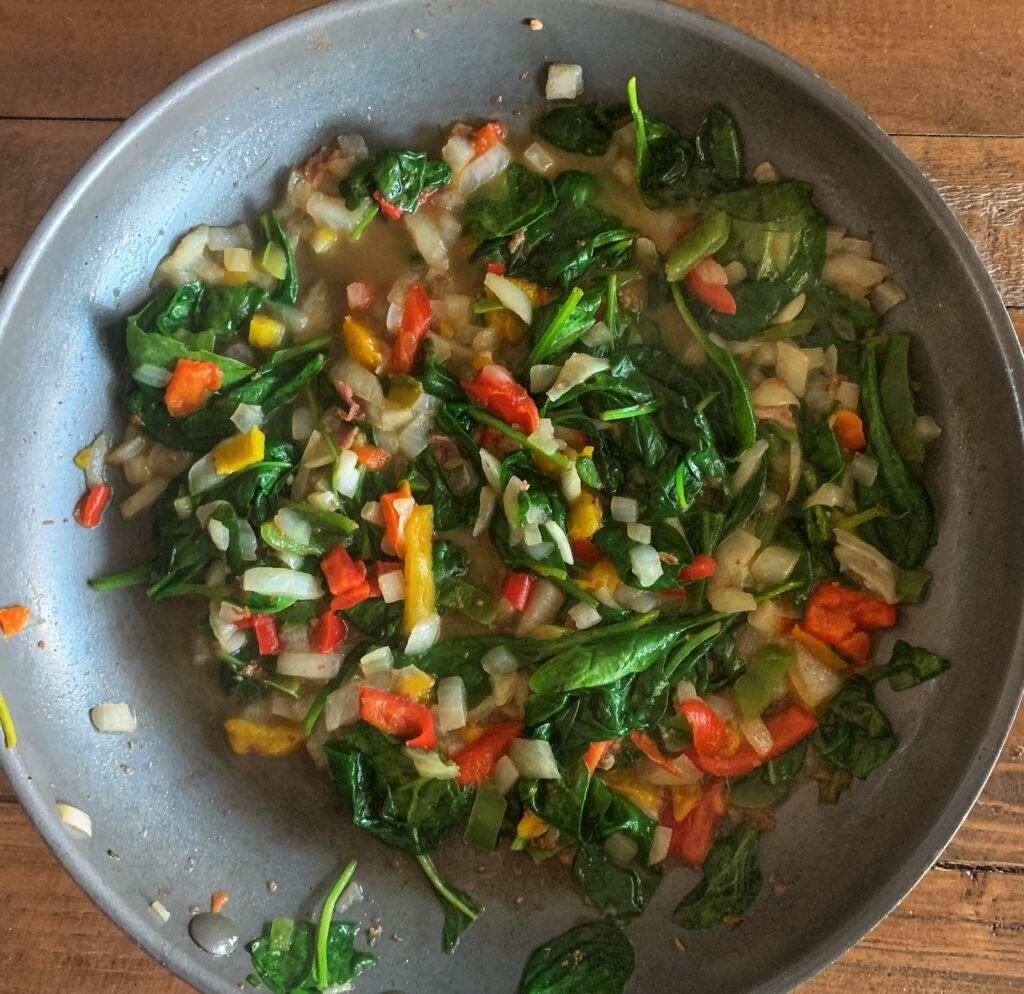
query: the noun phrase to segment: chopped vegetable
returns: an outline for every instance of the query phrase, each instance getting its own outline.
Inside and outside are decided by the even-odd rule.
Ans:
[[[75,520],[84,527],[95,528],[100,522],[102,514],[112,495],[111,487],[105,484],[97,484],[92,486],[86,495],[82,497],[76,506],[74,512]]]
[[[220,366],[212,362],[179,358],[165,390],[164,399],[168,414],[175,418],[183,418],[193,414],[202,408],[212,393],[220,388],[223,376]]]
[[[359,692],[359,717],[375,727],[390,734],[404,738],[408,747],[420,749],[432,749],[437,745],[432,716],[428,708],[421,703],[402,696],[362,685]]]

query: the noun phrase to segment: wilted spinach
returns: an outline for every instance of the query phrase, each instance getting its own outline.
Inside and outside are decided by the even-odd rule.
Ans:
[[[864,779],[875,769],[885,762],[897,748],[898,740],[887,717],[877,706],[871,684],[863,677],[855,675],[849,678],[820,717],[819,727],[812,733],[811,740],[816,750],[832,764],[860,779]]]
[[[578,926],[535,949],[525,966],[518,988],[519,994],[623,994],[635,967],[635,953],[628,939],[619,928],[607,921],[595,921]]]
[[[596,103],[575,104],[571,106],[558,107],[548,112],[538,123],[536,129],[539,136],[564,151],[592,156],[603,156],[607,150],[614,130],[630,117],[629,105],[621,102],[612,104]]]
[[[340,185],[340,191],[350,209],[354,209],[376,193],[387,203],[404,212],[415,212],[423,196],[450,182],[452,175],[450,167],[442,161],[431,159],[425,153],[404,149],[383,149],[371,159],[358,164]]]
[[[867,676],[874,682],[882,678],[887,678],[892,689],[898,691],[909,689],[937,676],[949,669],[951,665],[949,660],[932,652],[912,645],[901,639],[895,643],[889,662],[883,666],[868,672]]]
[[[296,922],[292,930],[290,944],[284,949],[274,949],[270,931],[248,944],[253,967],[261,980],[273,994],[319,994],[322,990],[347,984],[376,963],[377,957],[373,953],[357,951],[353,945],[359,931],[358,925],[350,922],[331,922],[327,938],[327,983],[322,987],[317,977],[316,962],[316,926],[307,922]]]

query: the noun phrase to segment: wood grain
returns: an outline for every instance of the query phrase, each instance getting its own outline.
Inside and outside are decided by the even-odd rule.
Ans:
[[[966,0],[936,4],[933,0],[848,0],[827,3],[787,0],[692,0],[688,5],[724,20],[787,52],[837,86],[893,133],[1024,135],[1024,79],[1018,69],[1019,48],[1010,41],[1024,32],[1024,5],[1018,0],[988,0],[982,8]],[[188,68],[230,43],[289,14],[316,5],[308,0],[260,0],[222,4],[193,0],[145,4],[145,16],[132,19],[130,37],[124,30],[124,0],[7,0],[0,8],[0,38],[4,38],[4,57],[0,64],[0,114],[16,116],[117,118],[127,116]],[[512,17],[508,30],[523,30]]]

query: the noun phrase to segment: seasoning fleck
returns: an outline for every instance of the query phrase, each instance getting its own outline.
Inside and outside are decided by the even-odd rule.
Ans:
[[[271,879],[266,881],[266,888],[269,893],[274,893],[278,887],[277,882]]]
[[[199,914],[201,910],[199,906],[195,904],[191,904],[189,907],[189,912],[194,915]]]
[[[366,930],[368,944],[372,945],[378,941],[383,931],[380,918],[375,916],[371,921],[371,925]]]
[[[402,937],[397,933],[392,933],[391,938],[393,941],[400,942],[404,941]]]
[[[673,939],[674,946],[681,952],[685,952],[685,945],[678,936]]]
[[[230,893],[224,889],[213,893],[210,900],[211,912],[215,913],[219,913],[230,900]]]
[[[533,31],[538,31],[542,30],[544,26],[542,21],[535,17],[524,19],[524,24],[529,27]]]

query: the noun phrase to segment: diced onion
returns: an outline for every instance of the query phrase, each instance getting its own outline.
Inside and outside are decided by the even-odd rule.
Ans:
[[[481,666],[486,673],[491,676],[503,675],[516,672],[518,668],[518,661],[508,648],[499,645],[485,653],[481,659]]]
[[[731,481],[731,486],[734,491],[739,491],[748,483],[759,467],[768,449],[768,441],[760,439],[743,453]]]
[[[534,142],[523,152],[523,158],[541,174],[546,174],[555,164],[555,160],[539,142]]]
[[[447,250],[436,225],[426,216],[419,212],[403,214],[403,220],[413,239],[416,249],[430,267],[443,272],[448,270],[449,263]]]
[[[695,783],[701,780],[703,775],[683,753],[671,760],[676,772],[671,772],[662,766],[646,758],[640,761],[636,767],[641,778],[648,783],[658,786],[678,786]]]
[[[517,285],[510,280],[496,273],[488,273],[484,280],[484,286],[493,293],[503,306],[517,315],[528,325],[531,323],[533,311],[531,303],[525,292]]]
[[[458,191],[465,197],[469,196],[504,170],[512,159],[507,147],[499,142],[463,167],[457,178]]]
[[[318,600],[323,594],[323,589],[318,579],[312,575],[295,570],[273,567],[257,567],[246,570],[242,578],[243,590],[250,593],[257,593],[273,597],[289,597],[299,600]]]
[[[795,406],[799,404],[799,400],[789,388],[779,378],[767,378],[751,392],[751,398],[755,407]]]
[[[628,537],[633,541],[643,545],[650,545],[652,538],[652,530],[650,525],[633,522],[627,524],[626,532]]]
[[[341,653],[283,652],[277,656],[276,671],[279,675],[290,676],[309,680],[326,681],[336,676],[341,667]]]
[[[617,496],[613,496],[610,503],[611,519],[624,523],[635,522],[638,520],[638,503],[636,499]]]
[[[873,546],[854,535],[852,531],[845,529],[835,529],[836,557],[842,570],[856,577],[867,590],[891,604],[897,603],[898,598],[896,587],[896,565]]]
[[[762,548],[750,565],[750,576],[759,589],[770,588],[784,583],[789,577],[799,561],[799,552],[777,544]]]
[[[569,540],[565,532],[559,524],[555,520],[550,520],[544,523],[544,527],[551,537],[560,556],[563,562],[570,565],[574,563],[574,558]]]
[[[193,464],[188,473],[188,488],[190,494],[202,493],[224,480],[229,474],[222,475],[217,473],[213,459],[212,453],[207,453]]]
[[[796,692],[803,703],[812,708],[816,708],[836,693],[841,688],[843,681],[842,677],[816,658],[800,643],[793,643],[792,647],[795,653],[795,660],[787,674]]]
[[[942,431],[941,427],[937,424],[933,418],[927,415],[923,415],[916,418],[913,425],[913,430],[916,437],[926,444],[935,440],[941,435]]]
[[[849,381],[844,381],[838,385],[834,394],[840,408],[856,412],[859,405],[860,392],[860,388],[859,384]]]
[[[803,397],[806,391],[808,374],[810,369],[810,362],[806,351],[786,341],[781,341],[776,344],[776,371],[778,376],[785,384],[788,389],[798,398]]]
[[[886,280],[876,286],[869,296],[869,302],[876,313],[881,317],[898,304],[907,299],[907,294],[904,288],[894,280]]]
[[[708,591],[708,601],[714,611],[725,613],[736,613],[753,611],[757,605],[755,598],[747,592],[735,587],[717,587]]]
[[[549,742],[537,739],[517,739],[512,742],[509,755],[522,778],[529,779],[559,779],[560,772]]]
[[[541,579],[535,585],[532,591],[526,608],[521,617],[515,633],[520,636],[530,636],[538,626],[549,624],[553,621],[565,598],[563,591],[546,579]]]
[[[851,469],[854,480],[859,484],[866,487],[871,487],[876,482],[879,466],[877,460],[858,452],[853,455],[851,462]]]
[[[599,611],[595,608],[582,602],[579,602],[569,609],[567,613],[574,623],[577,629],[585,629],[593,627],[601,623],[602,617]]]
[[[151,909],[163,922],[167,922],[170,918],[171,914],[162,902],[158,900],[154,900],[150,905]]]
[[[447,163],[454,173],[458,173],[474,157],[474,148],[472,142],[467,138],[461,135],[452,135],[443,147],[441,153],[443,160]]]
[[[560,472],[560,482],[563,495],[569,505],[573,504],[579,499],[582,494],[582,482],[575,465],[570,465]]]
[[[132,458],[141,454],[146,448],[146,439],[144,435],[139,434],[127,439],[106,455],[106,462],[112,465],[119,465],[123,464]]]
[[[93,440],[89,447],[89,457],[84,471],[87,486],[91,488],[104,483],[104,466],[109,448],[109,437],[105,432],[101,432]],[[140,440],[145,444],[145,438],[140,436]]]
[[[362,474],[356,454],[351,450],[345,450],[339,453],[333,477],[334,488],[342,495],[348,497],[353,497],[358,490]]]
[[[610,368],[610,360],[592,356],[585,353],[573,353],[563,366],[555,382],[547,391],[547,395],[551,401],[557,400],[572,389],[581,384],[594,375]]]
[[[768,160],[757,165],[753,172],[753,178],[756,184],[775,183],[780,181],[780,174],[774,165]]]
[[[307,406],[300,406],[293,409],[291,421],[291,432],[293,440],[297,442],[307,442],[315,429],[315,424],[312,412]]]
[[[466,723],[466,689],[462,677],[458,676],[442,678],[437,685],[438,721],[440,727],[443,732],[448,732],[464,727]]]
[[[414,764],[419,775],[428,779],[445,780],[454,779],[458,774],[459,768],[454,762],[442,758],[436,750],[429,751],[405,747],[404,751]]]
[[[679,680],[676,686],[675,695],[675,699],[678,704],[688,700],[699,698],[694,682],[687,680]]]
[[[230,419],[240,433],[245,433],[254,427],[258,427],[263,421],[263,412],[261,406],[240,403],[231,416]]]
[[[309,196],[304,209],[316,224],[340,233],[348,233],[353,229],[369,205],[369,201],[362,201],[353,211],[348,209],[344,200],[328,196],[319,191],[315,191]]]
[[[604,322],[598,321],[593,325],[582,335],[580,340],[590,348],[599,348],[612,342],[612,332]]]
[[[890,268],[871,259],[847,250],[845,248],[826,257],[822,276],[824,281],[844,293],[856,299],[864,298],[890,274]]]
[[[57,802],[56,806],[60,819],[72,834],[78,837],[92,837],[93,831],[92,819],[89,814],[78,808],[64,802]]]
[[[170,482],[168,478],[156,478],[147,483],[126,500],[121,503],[120,511],[124,519],[129,519],[156,503]]]
[[[379,410],[383,403],[383,391],[379,380],[374,374],[350,359],[343,359],[333,365],[330,371],[330,377],[333,382],[341,381],[349,386],[355,396],[370,408]]]
[[[136,717],[131,707],[126,703],[104,703],[94,706],[90,711],[90,719],[96,730],[103,733],[118,734],[129,733],[136,730],[137,722]]]
[[[409,635],[405,649],[406,654],[412,655],[424,652],[436,642],[439,633],[440,623],[440,617],[435,613],[415,625]]]
[[[230,543],[230,532],[226,525],[216,519],[212,518],[207,523],[206,528],[213,544],[219,551],[226,551]]]
[[[648,857],[648,866],[652,866],[663,862],[667,856],[673,833],[669,826],[659,825],[653,830]]]
[[[725,269],[727,277],[727,285],[732,286],[737,285],[747,279],[748,275],[747,269],[742,262],[736,260],[725,265]]]
[[[657,607],[660,602],[658,594],[652,591],[642,590],[623,584],[614,591],[613,599],[617,605],[640,614],[646,613]]]
[[[378,583],[384,603],[391,604],[405,599],[405,583],[402,571],[394,570],[390,572],[379,574]]]
[[[714,552],[717,569],[710,582],[711,587],[720,586],[727,587],[742,581],[748,565],[761,547],[761,541],[751,533],[740,528],[735,530],[721,542]]]
[[[846,494],[838,484],[827,483],[822,485],[812,494],[808,497],[804,504],[805,510],[815,506],[834,507],[845,507],[847,500]]]
[[[649,587],[663,575],[664,569],[658,551],[649,545],[635,545],[628,551],[632,570],[642,587]]]
[[[359,692],[363,682],[358,679],[353,679],[328,696],[324,712],[324,723],[327,731],[332,732],[343,726],[355,722],[359,716]]]
[[[497,790],[506,796],[518,780],[520,775],[518,770],[512,760],[507,755],[501,757],[497,762],[492,772],[492,781]]]
[[[273,522],[282,535],[294,542],[301,545],[308,545],[312,537],[312,527],[308,520],[290,508],[285,507],[280,509],[274,517]]]
[[[806,294],[800,293],[778,311],[776,315],[771,319],[770,324],[776,326],[786,324],[796,319],[804,308],[806,301]]]
[[[547,100],[573,100],[583,92],[583,70],[579,64],[553,63],[549,68],[545,88],[545,95]]]
[[[240,223],[233,226],[216,227],[212,226],[208,229],[208,247],[213,251],[221,251],[231,248],[253,249],[254,245],[251,229],[246,224]]]
[[[773,738],[765,723],[760,717],[743,719],[739,721],[739,729],[759,757],[765,759],[770,754],[774,744]]]
[[[561,367],[557,365],[545,364],[538,364],[531,367],[530,372],[530,393],[542,393],[548,390],[557,380]]]
[[[628,866],[637,856],[639,849],[638,843],[624,833],[615,832],[606,839],[603,846],[607,854],[617,863],[623,866]]]

